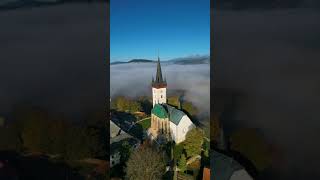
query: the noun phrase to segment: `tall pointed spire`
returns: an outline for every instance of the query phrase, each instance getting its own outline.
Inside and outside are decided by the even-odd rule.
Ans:
[[[158,57],[157,67],[156,82],[160,82],[159,83],[163,82],[162,71],[161,72],[160,58]]]
[[[158,54],[157,68],[156,75],[156,76],[152,84],[153,84],[154,87],[166,87],[167,84],[166,81],[164,81],[162,74],[161,66],[160,62],[160,58]]]

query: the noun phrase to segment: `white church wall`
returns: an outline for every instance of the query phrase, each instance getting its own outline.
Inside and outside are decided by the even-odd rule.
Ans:
[[[176,143],[177,133],[177,126],[173,123],[170,121],[170,127],[171,137]]]
[[[184,115],[180,121],[180,122],[177,127],[176,134],[176,143],[179,143],[185,140],[186,135],[188,132],[190,130],[194,128],[195,128],[195,126],[189,118],[188,116]]]
[[[167,100],[166,93],[166,88],[162,88],[156,89],[158,88],[152,88],[153,100],[153,107],[155,104],[159,104],[166,103],[166,98]]]

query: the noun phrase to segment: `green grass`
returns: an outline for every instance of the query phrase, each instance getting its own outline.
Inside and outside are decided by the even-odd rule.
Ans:
[[[151,125],[151,118],[148,118],[142,121],[138,122],[142,127],[144,130],[148,129]]]

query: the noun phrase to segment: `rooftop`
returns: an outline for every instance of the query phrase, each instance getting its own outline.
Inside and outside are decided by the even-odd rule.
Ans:
[[[166,104],[156,104],[152,110],[151,112],[155,115],[160,118],[169,118],[170,121],[177,125],[179,124],[183,116],[186,115],[184,112],[170,105]]]

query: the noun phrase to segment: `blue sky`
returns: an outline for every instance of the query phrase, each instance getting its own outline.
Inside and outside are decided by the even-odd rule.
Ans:
[[[156,59],[159,50],[160,58],[165,60],[199,54],[200,55],[208,55],[210,50],[210,0],[110,0],[110,51],[111,61],[124,61],[136,58]]]

